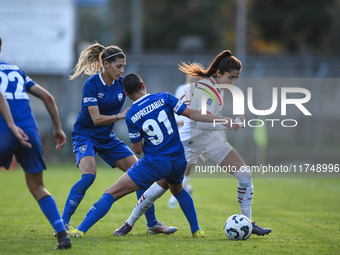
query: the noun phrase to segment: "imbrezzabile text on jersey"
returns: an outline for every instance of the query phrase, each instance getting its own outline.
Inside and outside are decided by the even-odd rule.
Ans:
[[[20,127],[33,127],[37,128],[37,125],[34,116],[31,111],[29,104],[29,97],[27,91],[36,83],[15,65],[10,64],[0,61],[0,90],[4,95],[8,102],[15,124]],[[0,132],[8,129],[7,123],[5,121],[2,115],[0,115]]]
[[[73,128],[73,134],[77,134],[84,135],[92,137],[99,139],[105,139],[114,136],[113,130],[114,123],[107,125],[101,125],[95,126],[92,120],[89,112],[87,107],[95,105],[98,106],[101,115],[114,115],[119,113],[125,101],[126,96],[123,88],[122,83],[123,77],[121,77],[117,80],[115,80],[111,86],[107,86],[102,78],[101,74],[97,74],[90,77],[85,83],[83,87],[82,94],[82,107],[81,111],[78,116]]]
[[[168,93],[157,93],[152,95],[148,94],[135,101],[133,105],[128,111],[125,118],[128,127],[131,144],[139,142],[144,138],[144,144],[143,148],[144,154],[150,162],[171,161],[182,156],[184,152],[183,146],[180,140],[174,113],[181,115],[187,106],[174,96]]]

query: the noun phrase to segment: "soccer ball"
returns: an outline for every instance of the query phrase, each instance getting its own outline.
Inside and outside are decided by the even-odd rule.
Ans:
[[[248,239],[252,232],[252,224],[250,220],[245,216],[240,214],[235,214],[231,216],[230,216],[225,223],[224,228],[225,233],[228,238],[229,239],[234,241],[239,240],[244,240]]]

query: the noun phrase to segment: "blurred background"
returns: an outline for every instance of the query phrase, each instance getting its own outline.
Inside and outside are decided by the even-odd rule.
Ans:
[[[167,91],[174,94],[177,87],[185,82],[186,76],[177,69],[181,62],[198,62],[207,67],[221,50],[229,49],[243,64],[242,72],[237,84],[248,99],[247,87],[253,87],[253,104],[256,109],[265,110],[271,107],[273,98],[272,91],[274,87],[278,88],[278,108],[271,116],[255,116],[245,104],[245,115],[247,119],[278,119],[274,126],[269,123],[261,128],[246,127],[236,134],[232,132],[226,132],[227,139],[242,156],[248,166],[267,162],[276,165],[292,163],[340,163],[340,133],[338,129],[340,122],[340,0],[157,0],[0,0],[0,32],[3,42],[0,59],[17,65],[39,84],[49,90],[56,99],[64,129],[68,137],[68,144],[61,152],[54,150],[55,143],[52,139],[52,123],[42,103],[31,97],[31,105],[40,129],[46,163],[75,162],[70,138],[73,125],[81,108],[81,92],[84,81],[89,77],[81,77],[69,82],[68,78],[78,59],[79,53],[92,43],[97,42],[105,46],[114,45],[121,47],[127,56],[126,74],[136,72],[143,78],[149,93]],[[281,115],[281,87],[297,87],[309,89],[312,99],[304,105],[313,116],[306,116],[295,106],[287,106],[287,116]],[[130,145],[125,122],[120,120],[115,126],[114,130],[120,139]],[[232,98],[230,93],[225,93],[225,103],[223,115],[232,117]],[[281,121],[286,119],[295,119],[299,124],[295,127],[283,127]],[[127,98],[124,108],[132,105],[131,101]],[[302,98],[301,93],[288,98]]]

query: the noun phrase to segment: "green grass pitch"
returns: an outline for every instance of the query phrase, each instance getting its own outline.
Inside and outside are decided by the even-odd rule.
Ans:
[[[57,241],[53,236],[51,227],[26,187],[23,171],[19,168],[13,171],[0,170],[0,255],[13,254],[131,254],[319,254],[340,254],[340,178],[326,179],[279,178],[275,179],[254,178],[253,220],[260,226],[272,228],[272,233],[264,237],[252,236],[247,241],[229,241],[222,230],[228,216],[239,212],[236,196],[236,180],[232,178],[209,179],[192,178],[191,183],[194,187],[193,196],[200,226],[206,232],[206,239],[192,239],[189,225],[180,209],[167,209],[167,203],[170,193],[168,192],[156,202],[156,215],[158,219],[170,225],[178,227],[178,231],[172,235],[146,235],[146,219],[142,217],[128,236],[114,238],[113,231],[124,223],[130,214],[136,202],[136,194],[131,194],[114,203],[109,213],[88,231],[84,238],[72,238],[73,249],[61,251],[53,251]],[[44,173],[45,186],[53,194],[61,213],[71,186],[80,178],[80,171],[73,165],[50,166]],[[89,190],[72,219],[72,225],[76,227],[82,220],[90,208],[101,196],[105,189],[115,182],[123,174],[120,170],[99,166],[96,180]]]

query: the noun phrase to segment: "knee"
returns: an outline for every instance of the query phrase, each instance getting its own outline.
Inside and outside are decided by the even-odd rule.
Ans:
[[[37,201],[38,201],[42,198],[47,196],[51,194],[45,189],[45,188],[42,184],[40,185],[29,184],[27,185],[30,192],[35,199]]]
[[[238,181],[239,185],[245,187],[251,186],[252,182],[252,174],[250,170],[246,167],[241,167],[241,168],[237,170],[234,174],[234,176]]]

